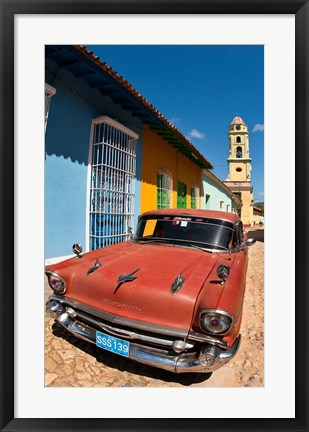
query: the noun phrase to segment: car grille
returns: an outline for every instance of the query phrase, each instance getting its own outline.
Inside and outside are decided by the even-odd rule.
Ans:
[[[99,314],[100,312],[78,302],[65,298],[60,298],[54,295],[52,298],[61,302],[66,308],[66,312],[70,317],[75,318],[80,322],[90,325],[97,330],[102,331],[116,337],[152,346],[174,349],[177,345],[177,352],[182,351],[187,351],[193,348],[195,343],[186,341],[186,337],[181,338],[177,335],[167,335],[137,328],[131,326],[112,322],[112,319],[108,319],[98,316],[94,313],[89,313],[90,310]]]

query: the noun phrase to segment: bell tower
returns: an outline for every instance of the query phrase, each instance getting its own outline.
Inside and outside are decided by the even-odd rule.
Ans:
[[[227,159],[228,165],[228,177],[224,183],[228,186],[235,195],[238,195],[241,200],[241,208],[239,208],[244,225],[251,225],[253,216],[253,203],[254,199],[252,186],[251,183],[252,160],[249,154],[249,136],[248,127],[242,118],[236,115],[233,119],[229,127],[228,135],[229,145],[229,155]]]

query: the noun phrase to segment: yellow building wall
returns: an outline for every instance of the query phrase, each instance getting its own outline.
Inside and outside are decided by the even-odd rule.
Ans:
[[[259,224],[259,223],[264,221],[264,218],[262,214],[253,214],[253,218],[252,221],[253,225],[255,224]]]
[[[244,162],[239,162],[232,164],[231,162],[230,165],[230,179],[233,181],[246,181],[247,179],[247,164]],[[236,170],[237,168],[241,168],[242,170],[241,172],[237,172]]]
[[[186,207],[191,208],[191,186],[198,186],[201,194],[201,168],[195,164],[153,131],[147,126],[143,132],[142,174],[141,189],[141,212],[152,210],[157,208],[157,173],[163,169],[167,170],[172,173],[173,181],[173,207],[177,208],[177,182],[179,181],[186,184]]]
[[[252,224],[253,214],[253,205],[252,207],[253,194],[249,191],[243,191],[241,194],[242,203],[241,216],[242,221],[244,225],[250,225]]]

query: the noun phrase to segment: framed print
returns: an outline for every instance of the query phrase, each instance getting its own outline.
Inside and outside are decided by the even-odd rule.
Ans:
[[[306,403],[308,398],[307,273],[307,182],[308,110],[308,1],[255,1],[177,1],[155,2],[113,1],[89,2],[67,1],[59,3],[38,0],[34,2],[1,0],[1,175],[1,321],[1,431],[64,430],[244,430],[250,429],[267,430],[308,431],[308,419]],[[220,46],[226,45],[264,46],[265,100],[265,172],[267,216],[265,227],[265,379],[263,386],[217,387],[213,388],[184,385],[180,388],[154,386],[133,388],[127,385],[106,387],[48,386],[44,372],[44,252],[47,248],[43,225],[53,205],[47,207],[45,198],[47,155],[44,148],[44,126],[41,120],[44,104],[41,94],[46,78],[44,69],[45,46],[143,45]],[[108,121],[98,114],[88,119],[93,138],[96,125],[108,123],[114,130],[126,131],[131,141],[138,138],[138,124],[135,117],[135,131],[122,126],[120,117]],[[77,152],[72,156],[53,149],[47,156],[56,156],[63,161],[69,158],[86,172],[88,159]],[[56,89],[49,83],[45,88],[52,104]],[[232,56],[221,64],[227,74],[233,61]],[[161,166],[160,181],[168,179],[169,171]],[[183,204],[179,198],[186,185],[178,181],[179,207]],[[191,129],[191,137],[202,137],[202,132]],[[71,188],[79,188],[71,171]],[[62,72],[57,71],[60,80],[66,80],[64,66]],[[135,278],[139,269],[134,272],[120,275]],[[188,58],[183,55],[183,67],[190,66]],[[61,122],[69,121],[63,108]],[[96,113],[96,99],[91,99],[92,109]],[[191,205],[196,199],[191,187]],[[238,151],[246,151],[239,140]],[[79,70],[75,73],[86,75],[89,71]],[[96,263],[90,272],[95,272],[100,264]],[[63,65],[70,62],[69,56],[63,59]],[[76,246],[77,259],[81,253]],[[48,379],[55,379],[52,371]]]

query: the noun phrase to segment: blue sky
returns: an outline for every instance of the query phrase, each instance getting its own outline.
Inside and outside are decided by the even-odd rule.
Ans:
[[[241,116],[247,125],[250,133],[249,139],[250,153],[252,160],[252,180],[255,202],[264,201],[264,47],[260,45],[131,45],[86,45],[92,51],[128,81],[194,144],[198,149],[214,166],[213,172],[222,180],[226,180],[228,169],[227,165],[228,149],[228,126],[236,115]]]

